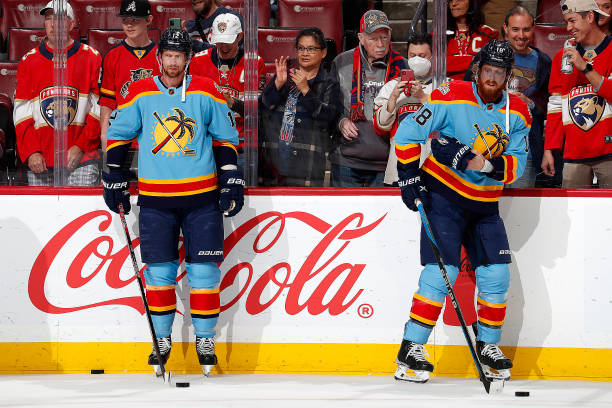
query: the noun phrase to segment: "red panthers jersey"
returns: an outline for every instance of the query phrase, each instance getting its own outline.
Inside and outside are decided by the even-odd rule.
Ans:
[[[124,40],[117,45],[109,50],[103,59],[100,92],[100,105],[113,109],[125,103],[129,85],[138,80],[143,79],[160,74],[159,64],[156,58],[157,46],[154,42],[143,48],[137,48],[129,46]]]
[[[603,82],[597,92],[582,72],[575,68],[571,74],[565,74],[560,72],[563,49],[559,50],[553,60],[549,85],[550,98],[548,105],[547,124],[545,130],[545,149],[563,149],[563,155],[566,162],[579,162],[612,157],[612,37],[608,36],[598,47],[592,50],[586,50],[580,45],[576,46],[578,51],[586,61],[593,63],[593,69],[603,76]]]
[[[84,153],[81,163],[98,158],[98,147],[100,143],[100,133],[98,96],[98,83],[101,58],[97,51],[85,44],[75,41],[67,50],[67,76],[65,86],[61,87],[54,85],[53,52],[44,42],[23,56],[17,69],[17,83],[13,116],[16,130],[17,146],[21,160],[25,163],[31,154],[39,152],[43,155],[47,166],[54,167],[54,111],[60,95],[66,98],[68,131],[67,140],[67,147],[78,146]]]
[[[227,90],[233,98],[244,101],[244,85],[245,79],[243,51],[240,51],[234,61],[229,62],[219,59],[216,48],[211,48],[200,52],[195,55],[190,64],[190,74],[202,76],[210,78],[219,85],[221,91]],[[239,133],[239,137],[242,143],[244,135],[244,118],[235,112],[236,126]],[[262,58],[258,56],[258,85],[261,90],[263,85],[261,80],[265,70],[265,65]]]
[[[497,39],[499,35],[498,31],[484,24],[478,28],[476,32],[472,33],[468,31],[457,31],[454,36],[449,39],[447,46],[447,77],[454,80],[462,80],[473,58],[482,48],[485,44],[494,39]]]

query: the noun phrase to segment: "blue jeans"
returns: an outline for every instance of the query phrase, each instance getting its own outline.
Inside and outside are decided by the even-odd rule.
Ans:
[[[384,187],[384,171],[380,171],[356,169],[345,166],[334,164],[332,164],[331,171],[331,187]]]

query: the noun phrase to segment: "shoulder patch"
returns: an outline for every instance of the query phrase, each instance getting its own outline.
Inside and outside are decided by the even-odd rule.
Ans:
[[[36,47],[32,49],[22,56],[24,57],[20,58],[24,61],[26,60],[28,56],[36,54],[38,52],[38,48]]]

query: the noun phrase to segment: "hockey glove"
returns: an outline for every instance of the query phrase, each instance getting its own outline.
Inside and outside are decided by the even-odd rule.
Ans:
[[[237,214],[243,206],[244,202],[244,188],[245,184],[241,172],[237,170],[230,170],[223,173],[219,178],[220,197],[219,204],[220,209],[226,217],[231,217]]]
[[[401,191],[402,199],[406,206],[411,210],[416,212],[418,209],[414,201],[415,201],[416,197],[420,199],[424,207],[427,207],[428,196],[428,192],[419,175],[416,175],[411,178],[403,180],[400,179],[398,184],[399,184]]]
[[[454,138],[442,137],[438,137],[440,138],[432,139],[431,146],[432,153],[437,161],[445,165],[460,171],[465,171],[468,165],[468,162],[475,157],[475,154],[471,152],[471,148]]]
[[[103,196],[106,204],[110,210],[116,213],[119,213],[119,204],[123,204],[124,213],[128,214],[131,209],[129,187],[127,179],[124,176],[122,170],[112,170],[108,173],[102,172],[102,177],[104,189]]]

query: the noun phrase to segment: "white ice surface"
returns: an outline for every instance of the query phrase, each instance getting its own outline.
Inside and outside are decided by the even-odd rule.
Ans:
[[[114,374],[94,375],[77,374],[73,375],[10,375],[0,376],[0,407],[86,407],[90,408],[155,407],[257,407],[274,408],[379,407],[421,407],[425,408],[444,407],[458,408],[493,407],[612,407],[612,382],[528,380],[512,380],[506,383],[503,393],[495,396],[487,395],[479,381],[474,378],[455,378],[433,377],[425,384],[399,383],[389,376],[255,375],[212,375],[207,379],[197,375],[175,375],[173,381],[190,382],[190,388],[170,387],[152,375],[124,375]],[[515,390],[530,391],[530,397],[514,397]]]

